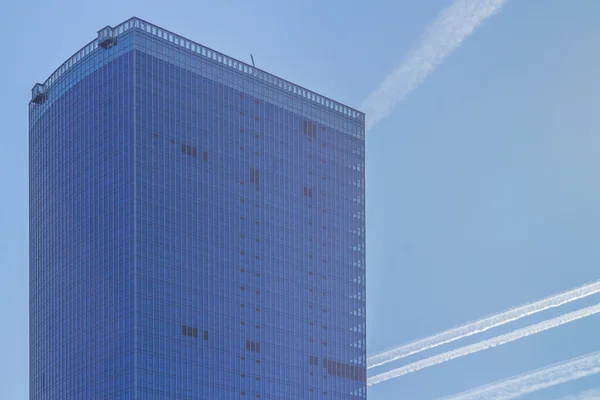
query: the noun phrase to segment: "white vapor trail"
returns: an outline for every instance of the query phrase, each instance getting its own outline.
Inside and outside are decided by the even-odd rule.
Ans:
[[[531,393],[592,375],[600,373],[600,352],[596,352],[577,358],[560,363],[518,376],[477,388],[455,395],[441,399],[439,400],[511,400],[522,396]],[[584,399],[589,400],[598,398],[575,397],[574,399]]]
[[[578,394],[566,396],[567,397],[563,397],[559,400],[600,400],[600,388],[599,388],[591,390],[582,392]]]
[[[367,381],[369,387],[386,381],[395,378],[433,366],[458,358],[512,342],[525,337],[539,333],[595,314],[600,313],[600,303],[593,306],[562,315],[552,319],[547,320],[501,335],[469,345],[415,362],[369,378]]]
[[[427,78],[442,62],[470,36],[479,25],[499,10],[508,0],[455,0],[452,4],[442,11],[436,20],[428,27],[422,40],[416,47],[412,49],[400,65],[381,82],[378,88],[367,97],[362,106],[368,117],[367,124],[367,131],[388,115],[396,104],[401,102]]]
[[[555,308],[563,305],[595,294],[600,293],[600,281],[589,284],[572,289],[568,291],[564,292],[496,314],[484,318],[407,344],[372,356],[367,359],[367,367],[372,368],[430,349],[467,337],[484,332],[488,330],[549,309]]]

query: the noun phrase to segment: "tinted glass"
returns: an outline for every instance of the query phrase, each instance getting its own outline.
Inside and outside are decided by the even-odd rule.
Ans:
[[[248,397],[267,399],[366,399],[365,297],[364,116],[269,75],[137,20],[127,29],[114,29],[114,45],[96,48],[45,87],[46,101],[30,105],[31,254],[31,399],[115,399],[124,398],[212,399]]]

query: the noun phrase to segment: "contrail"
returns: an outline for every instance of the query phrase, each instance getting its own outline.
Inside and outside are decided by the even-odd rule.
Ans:
[[[600,352],[596,352],[582,357],[577,358],[540,369],[536,371],[490,384],[455,395],[441,399],[439,400],[509,400],[517,398],[521,396],[581,378],[600,373]],[[578,399],[588,399],[584,397]]]
[[[393,71],[382,81],[377,89],[368,96],[361,107],[368,114],[367,131],[384,118],[389,115],[392,109],[397,103],[401,102],[414,90],[456,49],[470,36],[479,25],[499,10],[508,0],[456,0],[451,5],[442,11],[438,17],[427,29],[421,42],[413,48],[397,68]]]
[[[555,308],[574,301],[596,294],[600,292],[600,281],[588,284],[530,303],[496,314],[487,317],[407,344],[369,357],[367,361],[367,367],[372,368],[430,349],[467,337],[484,332],[488,330],[549,309]]]
[[[600,388],[599,388],[591,390],[582,392],[578,394],[566,396],[567,397],[563,397],[559,400],[600,400]]]
[[[476,343],[421,360],[393,370],[368,378],[367,382],[369,387],[386,381],[395,378],[452,360],[478,352],[509,343],[528,336],[535,334],[569,323],[595,314],[600,313],[600,304],[596,305],[572,312],[501,335]]]

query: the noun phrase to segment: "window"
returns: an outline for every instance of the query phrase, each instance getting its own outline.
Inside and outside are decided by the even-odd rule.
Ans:
[[[254,168],[250,168],[250,182],[254,184],[259,184],[260,177],[259,176],[259,171]]]
[[[196,327],[191,327],[184,325],[182,325],[182,335],[185,336],[191,337],[198,338],[198,328]]]
[[[256,352],[260,352],[260,343],[258,342],[247,340],[246,341],[246,350]]]
[[[181,152],[184,154],[189,155],[195,158],[197,155],[197,150],[195,147],[181,143]]]
[[[311,138],[316,138],[317,130],[316,124],[314,122],[305,120],[303,122],[303,134]]]

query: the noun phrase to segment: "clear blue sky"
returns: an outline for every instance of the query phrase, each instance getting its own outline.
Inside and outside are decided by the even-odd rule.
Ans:
[[[418,338],[491,313],[600,278],[600,46],[600,2],[592,0],[509,1],[501,13],[491,18],[420,87],[367,137],[368,346],[371,353]],[[26,0],[5,2],[0,17],[2,44],[0,118],[0,295],[0,399],[28,399],[28,234],[27,107],[33,83],[42,82],[66,59],[95,36],[98,29],[138,16],[247,62],[252,52],[259,67],[356,107],[398,63],[449,0],[293,1],[260,0],[249,2],[225,0],[120,1]],[[596,350],[600,343],[600,317],[593,317],[513,343],[377,385],[369,391],[369,400],[433,399]],[[600,377],[596,376],[532,395],[528,399],[546,399],[599,385]],[[560,313],[562,309],[463,342],[471,342]],[[570,310],[599,301],[595,297],[563,309]]]

